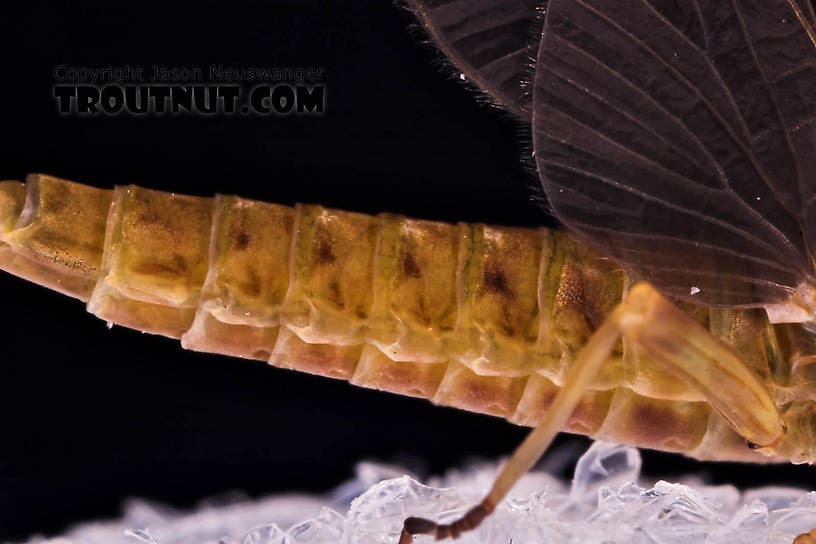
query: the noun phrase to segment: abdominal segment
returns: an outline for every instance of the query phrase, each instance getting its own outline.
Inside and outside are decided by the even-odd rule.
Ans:
[[[0,182],[0,269],[85,301],[90,312],[111,323],[179,339],[185,348],[267,361],[273,365],[350,381],[354,384],[427,399],[435,403],[503,417],[517,424],[534,425],[544,417],[577,351],[621,299],[629,282],[624,272],[563,231],[421,221],[390,214],[372,216],[301,204],[293,208],[230,196],[193,197],[128,186],[106,191],[43,175],[31,175],[23,182]],[[623,341],[587,391],[565,430],[613,441],[683,453],[700,458],[764,461],[714,412],[699,393]],[[776,367],[773,331],[761,311],[716,310],[689,306],[684,308],[742,353],[760,375],[772,379]]]

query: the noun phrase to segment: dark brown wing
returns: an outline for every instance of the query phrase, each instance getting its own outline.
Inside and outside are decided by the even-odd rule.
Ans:
[[[814,4],[813,0],[805,0],[801,3],[803,8],[811,26],[816,26],[816,8]]]
[[[813,283],[814,273],[810,250],[816,234],[816,41],[812,3],[800,0],[550,0],[537,62],[534,90],[534,143],[539,174],[552,207],[560,220],[628,268],[673,295],[709,304],[748,305],[782,301],[803,282]]]
[[[408,3],[433,41],[465,77],[487,93],[496,101],[520,117],[530,119],[532,98],[523,83],[531,77],[531,66],[537,52],[540,35],[541,21],[537,14],[537,7],[542,10],[546,0],[409,0]]]

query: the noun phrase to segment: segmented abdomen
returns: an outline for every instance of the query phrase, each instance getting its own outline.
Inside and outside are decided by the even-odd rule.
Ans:
[[[469,224],[454,225],[383,214],[375,217],[304,204],[291,208],[224,195],[211,199],[158,192],[133,186],[104,190],[36,174],[26,181],[0,183],[0,268],[88,302],[88,310],[106,321],[179,339],[186,348],[269,361],[273,365],[348,380],[355,384],[429,399],[433,402],[500,416],[519,424],[534,425],[545,413],[577,351],[623,295],[627,281],[623,272],[563,232]],[[635,445],[682,452],[701,458],[761,460],[692,389],[624,342],[588,391],[565,430]],[[766,378],[774,362],[773,331],[761,312],[714,310],[687,307],[739,350],[762,353],[749,362]]]

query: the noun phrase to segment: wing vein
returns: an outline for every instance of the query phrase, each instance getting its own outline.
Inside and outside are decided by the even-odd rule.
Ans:
[[[735,280],[742,282],[783,290],[787,292],[791,292],[795,290],[794,288],[771,281],[733,273],[726,273],[701,269],[693,270],[677,267],[669,267],[657,265],[644,264],[639,265],[640,268],[664,272],[676,272],[684,274],[689,274],[703,277]]]
[[[646,240],[662,240],[668,242],[676,242],[689,244],[725,254],[731,256],[751,261],[783,272],[790,273],[789,269],[773,261],[730,249],[726,247],[698,241],[692,241],[679,237],[662,234],[646,234],[635,232],[620,231],[579,222],[573,222],[573,224],[581,226],[585,230],[591,230],[600,231],[610,235],[621,235],[633,238],[640,238]],[[627,249],[627,253],[642,253],[654,254],[647,250],[635,249]]]
[[[679,77],[703,99],[705,104],[715,115],[750,160],[754,168],[779,203],[791,216],[796,222],[800,230],[804,232],[804,227],[799,215],[791,209],[786,199],[779,193],[777,188],[761,166],[751,148],[733,134],[729,124],[721,117],[719,112],[697,90],[683,75],[678,73]],[[697,45],[667,20],[646,0],[642,0],[655,16],[662,20],[674,33],[704,57],[714,77],[715,77],[737,116],[744,131],[747,141],[751,141],[751,135],[742,113],[730,89],[722,79],[719,72],[706,51],[702,51]],[[742,15],[733,0],[730,0],[741,23],[744,37],[753,57],[755,56],[755,52],[746,32]],[[644,44],[648,51],[666,67],[672,69],[663,59]],[[767,89],[767,81],[758,64],[758,60],[754,58],[757,68],[762,76]],[[746,207],[753,210],[750,204],[735,193],[738,199],[744,202]],[[778,106],[774,100],[774,105],[778,112]],[[636,43],[642,43],[639,39]]]
[[[763,247],[773,254],[784,260],[785,256],[779,252],[773,246],[742,229],[730,223],[719,220],[698,211],[686,208],[645,192],[636,189],[628,185],[595,173],[586,171],[571,165],[548,159],[541,158],[540,161],[544,164],[548,164],[592,178],[611,186],[636,195],[644,199],[685,214],[726,229],[754,243]],[[561,141],[553,135],[548,133],[542,133],[546,136],[556,141]],[[569,145],[569,142],[560,142]]]
[[[591,6],[587,5],[583,0],[573,0],[588,10],[594,13],[609,24],[617,29],[639,47],[648,53],[657,61],[676,76],[691,92],[695,94],[718,121],[751,162],[752,166],[783,208],[787,210],[803,231],[799,217],[792,213],[784,199],[781,198],[776,189],[758,163],[753,153],[745,145],[744,141],[736,136],[732,128],[725,120],[720,113],[690,81],[673,67],[667,63],[651,48],[642,41],[607,16]],[[742,202],[747,211],[759,219],[773,232],[779,237],[781,241],[793,251],[798,252],[793,242],[789,239],[743,199],[731,189],[738,201]],[[733,97],[728,91],[721,79],[717,77],[737,112],[738,116],[742,119]],[[699,51],[696,45],[691,42],[681,33],[677,32],[673,25],[669,24],[670,28],[693,47]],[[717,71],[713,66],[708,56],[703,54],[715,75]],[[651,8],[646,1],[642,0],[647,6]],[[657,17],[662,18],[658,12]]]
[[[751,36],[746,26],[744,15],[739,5],[736,0],[730,0],[740,24],[740,29],[750,52],[752,61],[760,76],[763,84],[768,94],[773,105],[775,114],[784,133],[786,145],[793,159],[794,166],[796,171],[796,177],[799,193],[800,209],[798,215],[793,214],[801,228],[804,230],[803,225],[799,218],[805,218],[805,224],[807,215],[804,207],[802,203],[806,194],[805,190],[804,181],[799,163],[796,159],[796,153],[792,143],[788,129],[785,125],[778,101],[775,94],[770,87],[765,73],[760,62]]]
[[[572,80],[549,65],[542,68],[556,76],[569,85],[582,91],[629,119],[676,151],[695,165],[702,169],[712,166],[719,171],[714,165],[704,165],[667,139],[662,135],[651,128],[638,118],[607,100],[600,95],[585,88],[581,88]],[[619,79],[628,86],[641,94],[667,116],[675,120],[678,125],[683,128],[690,138],[695,142],[705,155],[715,162],[708,152],[703,147],[696,136],[675,116],[666,110],[650,96],[634,85],[627,79],[620,76],[603,63],[598,63],[613,76]],[[582,54],[587,54],[584,50],[577,48],[572,44],[556,36],[563,43]],[[718,175],[725,185],[724,176]]]
[[[811,25],[805,18],[803,13],[795,0],[788,0],[788,4],[790,5],[804,29],[808,36],[816,49],[816,33]]]

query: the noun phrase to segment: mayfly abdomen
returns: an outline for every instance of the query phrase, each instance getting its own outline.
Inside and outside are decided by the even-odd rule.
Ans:
[[[88,305],[88,310],[106,321],[149,332],[177,338],[190,328],[200,297],[201,288],[207,273],[212,199],[161,193],[132,186],[116,187],[108,215],[101,272]]]
[[[504,417],[519,424],[534,425],[545,415],[576,353],[624,295],[628,280],[622,271],[562,231],[422,221],[389,214],[370,216],[303,204],[292,208],[227,196],[212,199],[171,194],[134,187],[101,190],[37,174],[26,181],[0,184],[0,268],[86,301],[91,312],[108,322],[180,339],[185,348],[263,360],[277,366],[348,380],[355,384],[429,399],[436,403]],[[761,460],[692,387],[623,342],[584,395],[566,430],[640,446],[683,452],[701,458]],[[714,310],[701,307],[692,312],[717,335],[733,345],[768,383],[779,378],[774,332],[761,311]]]
[[[42,184],[38,179],[26,185],[16,181],[4,181],[0,187],[2,238],[3,268],[16,275],[87,302],[95,286],[101,265],[107,216],[113,192],[83,185],[45,178]]]

